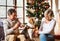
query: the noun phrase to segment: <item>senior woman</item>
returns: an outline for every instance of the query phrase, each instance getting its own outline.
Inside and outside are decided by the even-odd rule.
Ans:
[[[49,10],[46,10],[44,14],[44,18],[42,18],[41,25],[39,31],[40,36],[38,37],[40,37],[40,41],[54,41],[54,38],[52,34],[53,34],[53,30],[55,26],[56,21],[53,19],[53,11],[51,9],[47,9]],[[50,38],[50,40],[47,39]]]

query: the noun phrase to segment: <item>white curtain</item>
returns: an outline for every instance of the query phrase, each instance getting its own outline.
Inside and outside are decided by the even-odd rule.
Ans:
[[[54,0],[52,0],[52,9],[54,13],[55,18],[56,17],[57,11],[56,1]]]

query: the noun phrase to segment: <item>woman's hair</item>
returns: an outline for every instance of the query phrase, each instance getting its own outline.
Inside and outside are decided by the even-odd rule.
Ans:
[[[50,16],[54,16],[54,14],[52,10],[51,9],[47,9],[44,14],[48,14],[46,15],[50,14]]]
[[[14,9],[9,9],[8,11],[8,15],[13,15],[11,14],[16,13],[16,10]]]

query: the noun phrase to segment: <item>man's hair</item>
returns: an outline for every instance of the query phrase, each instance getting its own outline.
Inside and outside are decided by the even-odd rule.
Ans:
[[[52,10],[51,9],[47,9],[44,14],[50,14],[50,16],[54,16],[54,14]]]
[[[11,14],[16,13],[16,10],[14,9],[9,9],[8,11],[8,15],[13,15]]]

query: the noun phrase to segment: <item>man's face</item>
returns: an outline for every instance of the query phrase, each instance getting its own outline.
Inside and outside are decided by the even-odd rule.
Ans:
[[[17,18],[17,14],[16,13],[12,13],[12,15],[9,15],[9,16],[11,20],[15,20]]]

